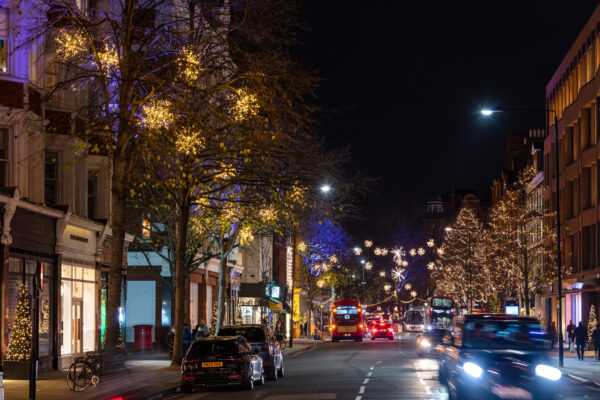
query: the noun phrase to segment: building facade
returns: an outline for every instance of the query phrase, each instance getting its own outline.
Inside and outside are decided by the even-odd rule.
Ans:
[[[600,218],[598,199],[600,192],[600,151],[598,147],[600,107],[600,78],[597,73],[600,62],[600,7],[598,7],[585,25],[548,83],[546,89],[547,108],[553,110],[547,114],[547,135],[544,144],[544,185],[547,189],[544,194],[544,208],[556,211],[556,180],[558,179],[561,218],[560,229],[563,242],[562,260],[564,267],[569,273],[563,281],[563,332],[570,319],[587,324],[590,306],[598,306],[600,286],[600,261],[598,257]],[[546,292],[543,299],[546,322],[556,321],[557,289],[555,282]],[[555,127],[558,129],[558,145],[554,138]],[[558,146],[558,160],[554,159],[556,147]],[[557,161],[559,171],[557,178],[555,170]],[[557,126],[554,119],[556,114]]]

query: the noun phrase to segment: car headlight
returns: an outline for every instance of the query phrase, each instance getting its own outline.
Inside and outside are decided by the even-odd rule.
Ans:
[[[562,375],[561,371],[557,368],[542,364],[540,364],[536,366],[535,371],[536,375],[553,381],[556,381],[560,379]]]
[[[463,370],[472,377],[477,378],[481,377],[483,370],[480,366],[471,362],[465,362],[463,366]]]
[[[420,346],[425,347],[431,347],[431,343],[427,340],[426,339],[422,339],[420,342]]]

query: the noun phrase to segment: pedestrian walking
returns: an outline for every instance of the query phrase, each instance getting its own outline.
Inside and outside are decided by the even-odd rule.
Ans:
[[[595,354],[595,358],[596,360],[600,360],[600,327],[597,325],[592,334],[592,338],[591,338],[594,345]]]
[[[574,337],[576,327],[572,320],[570,320],[570,322],[566,329],[569,347],[569,351],[572,353],[575,351],[574,346],[575,335]]]
[[[191,343],[194,338],[190,329],[189,325],[186,321],[184,324],[183,333],[183,354],[185,355]]]
[[[557,334],[557,330],[555,322],[553,321],[551,324],[549,331],[549,337],[551,341],[551,349],[554,349],[554,346],[556,342]]]
[[[166,338],[166,345],[170,355],[171,358],[173,353],[174,338],[174,334],[175,332],[174,327],[171,327],[168,334]]]
[[[584,326],[582,320],[577,327],[574,332],[576,348],[579,361],[584,359],[584,352],[588,339],[587,329]]]
[[[308,329],[308,322],[305,322],[304,325],[304,334],[308,339],[309,334]]]
[[[281,320],[278,320],[275,327],[275,333],[279,334],[280,333],[282,332],[282,324]]]

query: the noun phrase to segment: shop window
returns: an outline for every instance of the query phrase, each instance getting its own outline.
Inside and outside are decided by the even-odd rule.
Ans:
[[[98,199],[97,192],[98,180],[97,171],[88,171],[88,179],[87,183],[88,189],[87,197],[88,195],[87,204],[87,215],[89,219],[97,218],[97,203]]]
[[[8,9],[6,8],[0,8],[0,73],[8,73],[8,42],[9,30]]]
[[[44,172],[45,184],[45,190],[44,194],[45,204],[49,206],[57,205],[58,199],[58,152],[52,151],[46,151],[45,156],[45,168]]]
[[[8,186],[9,169],[8,150],[8,146],[9,130],[6,128],[0,128],[0,187],[4,187]]]
[[[73,265],[63,264],[61,269],[62,275],[61,295],[62,299],[61,326],[61,354],[79,354],[89,351],[94,351],[96,346],[96,293],[95,268]]]

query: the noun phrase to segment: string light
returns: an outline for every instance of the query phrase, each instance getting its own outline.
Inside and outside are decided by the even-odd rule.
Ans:
[[[82,31],[64,28],[58,29],[55,39],[57,44],[56,55],[63,61],[68,61],[79,56],[85,52],[87,48],[87,41]]]
[[[236,122],[239,122],[245,120],[258,114],[258,110],[259,108],[257,96],[248,92],[246,88],[241,88],[236,90],[236,98],[235,103],[232,109]]]
[[[172,107],[171,103],[165,100],[152,100],[151,102],[142,108],[143,118],[139,121],[139,125],[148,129],[154,130],[168,127],[174,119],[174,115],[172,112]]]

